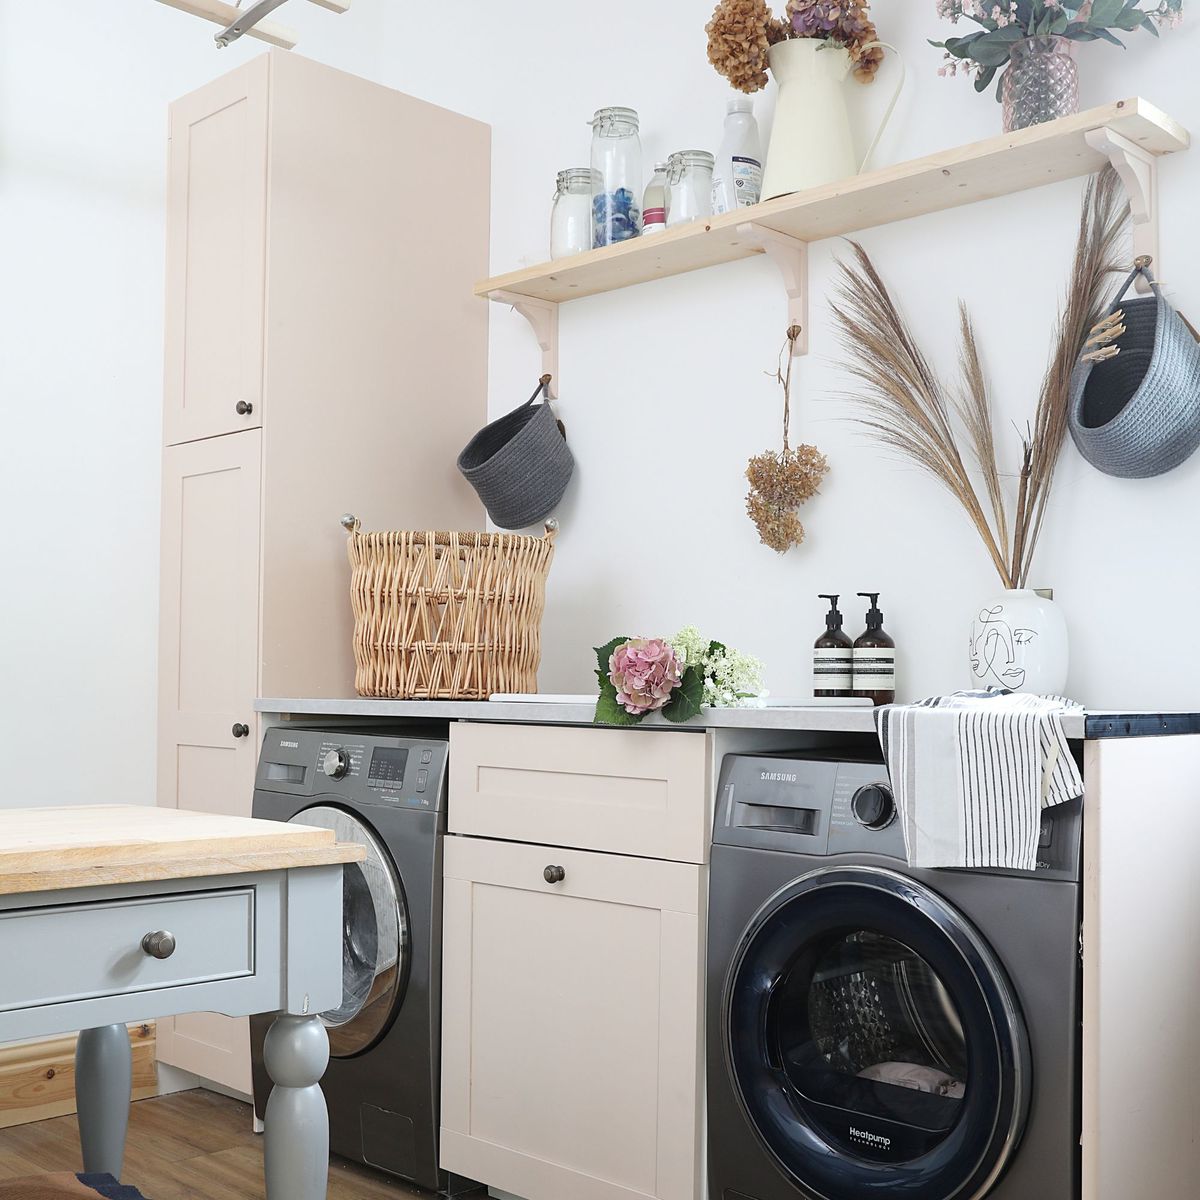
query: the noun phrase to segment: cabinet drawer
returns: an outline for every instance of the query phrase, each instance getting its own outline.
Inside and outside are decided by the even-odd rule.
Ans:
[[[696,863],[707,862],[711,823],[708,740],[703,732],[594,729],[468,723],[451,726],[449,827],[452,832]]]
[[[139,899],[14,910],[0,913],[0,954],[8,968],[19,963],[19,969],[0,972],[0,1011],[250,976],[255,972],[254,940],[255,896],[253,887],[227,890],[147,897]],[[176,937],[176,949],[167,959],[152,957],[141,945],[146,934],[166,930]]]

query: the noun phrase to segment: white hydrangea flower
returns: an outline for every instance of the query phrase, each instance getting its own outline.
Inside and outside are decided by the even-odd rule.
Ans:
[[[702,672],[704,681],[702,703],[707,707],[763,706],[767,693],[762,687],[763,662],[755,657],[731,648],[714,648],[711,640],[703,636],[695,625],[688,625],[669,641],[683,667],[698,667]]]

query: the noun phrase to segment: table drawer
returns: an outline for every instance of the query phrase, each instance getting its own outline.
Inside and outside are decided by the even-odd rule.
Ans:
[[[14,910],[0,912],[0,1011],[250,976],[255,972],[255,889],[249,887]],[[142,948],[143,937],[160,930],[172,933],[177,947],[167,958],[157,958]]]
[[[449,829],[456,833],[696,863],[707,862],[711,823],[708,740],[704,732],[633,730],[464,723],[451,726]]]

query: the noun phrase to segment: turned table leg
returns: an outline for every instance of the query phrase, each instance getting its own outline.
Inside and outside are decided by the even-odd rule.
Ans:
[[[84,1172],[110,1175],[115,1179],[120,1179],[130,1109],[132,1085],[132,1054],[127,1028],[123,1023],[81,1031],[78,1037],[76,1055],[76,1098]]]
[[[267,1200],[326,1200],[329,1160],[328,1112],[319,1083],[329,1061],[329,1047],[326,1031],[318,1016],[279,1015],[269,1030],[264,1043],[264,1062],[273,1083],[265,1114],[265,1167]]]

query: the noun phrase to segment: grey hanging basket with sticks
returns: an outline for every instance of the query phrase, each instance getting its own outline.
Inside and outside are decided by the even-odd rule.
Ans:
[[[457,458],[458,469],[475,489],[495,524],[504,529],[520,529],[542,522],[558,505],[572,476],[575,463],[563,430],[548,401],[549,375],[543,375],[528,402],[492,422],[475,435]],[[534,403],[541,395],[543,404]]]
[[[1173,470],[1200,448],[1200,343],[1188,322],[1165,300],[1151,270],[1150,258],[1140,258],[1107,314],[1093,329],[1071,380],[1069,420],[1072,437],[1084,458],[1104,474],[1126,478],[1147,478]],[[1144,276],[1151,288],[1150,296],[1124,298],[1137,277]]]

